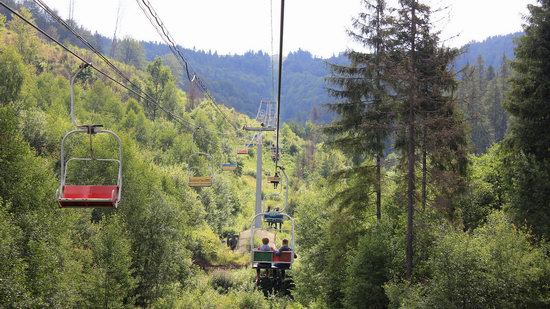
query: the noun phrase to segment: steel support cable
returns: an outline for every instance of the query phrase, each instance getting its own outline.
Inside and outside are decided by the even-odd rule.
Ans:
[[[274,55],[273,50],[274,52],[274,48],[273,27],[273,4],[272,0],[270,0],[270,35],[271,41],[270,39],[271,47],[271,52],[270,56],[271,64],[271,93],[271,100],[275,100],[275,85],[274,66],[274,61],[273,59]]]
[[[53,18],[61,24],[90,49],[104,61],[110,67],[120,76],[124,78],[126,81],[139,90],[146,96],[153,101],[155,100],[147,94],[138,87],[119,69],[107,58],[77,32],[61,18],[42,1],[40,0],[33,0],[38,5],[47,13]]]
[[[16,11],[10,7],[0,0],[0,5],[7,9],[8,11],[22,20],[30,26],[55,43],[69,53],[84,63],[86,63],[93,69],[108,79],[142,99],[158,106],[162,110],[168,114],[174,117],[175,120],[184,126],[188,128],[188,123],[184,120],[180,120],[178,116],[174,115],[165,109],[156,102],[155,101],[143,96],[142,94],[131,88],[130,88],[121,82],[115,79],[96,66],[91,63],[75,52],[63,44],[43,30],[31,22]]]
[[[139,6],[142,10],[161,38],[168,46],[174,55],[176,55],[176,59],[183,65],[186,71],[186,74],[189,80],[192,78],[189,71],[189,67],[188,63],[180,52],[171,35],[158,15],[151,5],[148,1],[144,0],[140,2],[140,0],[136,0]]]
[[[158,15],[149,2],[141,1],[146,8],[142,6],[140,1],[136,0],[138,4],[161,38],[169,47],[172,52],[176,57],[177,60],[182,64],[186,71],[186,74],[190,83],[196,84],[209,101],[214,107],[237,132],[238,128],[233,125],[233,124],[219,108],[215,103],[215,99],[210,94],[207,88],[204,84],[201,78],[194,73],[192,78],[189,71],[190,65],[183,55],[166,27]]]
[[[34,2],[53,18],[61,24],[83,43],[98,56],[121,77],[126,80],[127,83],[131,85],[134,89],[133,93],[137,95],[142,99],[160,108],[164,112],[186,127],[191,130],[196,127],[194,124],[172,113],[163,107],[153,98],[149,94],[144,91],[137,85],[128,77],[106,57],[98,50],[78,33],[42,1],[40,0],[34,0]],[[141,93],[139,94],[136,93],[136,90]],[[107,77],[111,79],[109,75]],[[91,66],[96,69],[98,68]]]
[[[138,86],[107,58],[98,50],[78,33],[42,1],[40,0],[34,0],[34,2],[53,18],[61,24],[83,43],[98,56],[121,77],[134,88],[132,92],[142,99],[160,108],[165,113],[173,118],[178,122],[183,125],[187,128],[191,130],[196,127],[194,124],[172,113],[163,107],[153,98]],[[111,76],[107,76],[108,78],[112,80]],[[138,90],[139,94],[135,92]],[[95,69],[98,68],[91,66]],[[101,74],[105,75],[102,71]]]
[[[181,52],[174,40],[171,36],[168,30],[148,0],[141,0],[141,2],[147,9],[147,11],[142,7],[139,0],[135,0],[139,3],[138,4],[146,16],[151,15],[155,20],[154,24],[151,18],[147,17],[156,29],[155,22],[161,29],[162,35],[160,32],[159,34],[170,42],[168,45],[173,47],[172,52],[177,58],[181,59],[186,69],[187,77],[191,83],[195,82],[199,87],[203,93],[209,100],[209,101],[214,107],[223,117],[231,126],[235,131],[240,131],[229,119],[225,114],[217,105],[214,98],[209,92],[202,79],[197,76],[195,71],[192,77],[189,70],[190,65]],[[176,53],[174,53],[175,49]]]
[[[275,159],[276,167],[276,172],[278,168],[279,155],[280,149],[279,151],[280,121],[280,113],[281,97],[282,75],[283,46],[284,24],[284,10],[285,0],[281,0],[281,6],[280,29],[280,41],[279,52],[278,75],[278,81],[277,104],[277,113],[276,136],[276,161]]]
[[[164,41],[168,40],[167,45],[171,46],[170,48],[176,57],[180,59],[186,70],[187,76],[191,83],[195,82],[199,87],[203,93],[209,100],[214,107],[237,132],[239,130],[229,119],[225,114],[217,105],[214,98],[210,94],[207,88],[201,78],[194,73],[193,77],[190,76],[189,69],[190,65],[180,51],[177,45],[162,21],[148,0],[142,0],[142,2],[147,8],[149,14],[147,12],[140,3],[139,0],[135,0],[139,3],[138,4],[146,16],[150,15],[155,19],[155,23],[153,22],[151,18],[147,17],[148,18]],[[161,29],[161,34],[155,24],[156,23]]]

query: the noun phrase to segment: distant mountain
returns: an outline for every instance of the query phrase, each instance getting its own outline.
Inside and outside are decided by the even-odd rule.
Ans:
[[[191,65],[208,84],[210,90],[217,100],[251,116],[255,114],[259,102],[263,99],[270,99],[272,94],[271,71],[271,59],[268,54],[261,52],[248,52],[243,55],[219,55],[215,53],[185,49],[184,53]],[[288,55],[283,64],[282,101],[281,118],[285,121],[292,121],[303,122],[307,120],[313,120],[317,122],[330,122],[331,116],[323,106],[334,99],[327,95],[325,79],[330,74],[328,63],[346,63],[348,59],[343,54],[326,59],[315,57],[307,51],[299,50]],[[467,64],[476,64],[478,57],[482,58],[485,66],[500,67],[504,57],[508,59],[514,59],[515,40],[521,36],[521,32],[491,37],[481,42],[472,42],[462,48],[462,54],[455,60],[455,68],[460,69]],[[157,56],[163,56],[169,52],[168,48],[164,45],[153,43],[143,43],[148,61]],[[277,67],[276,61],[273,65]]]
[[[483,58],[485,66],[492,66],[497,69],[501,64],[504,56],[508,59],[514,59],[514,49],[516,45],[515,40],[522,36],[523,32],[510,33],[512,34],[494,36],[490,37],[481,42],[471,42],[462,48],[464,52],[455,60],[455,67],[460,69],[467,64],[475,64],[479,55]]]
[[[206,84],[209,90],[218,102],[233,107],[238,111],[251,116],[255,115],[260,101],[273,99],[273,76],[277,79],[276,72],[272,75],[272,65],[277,69],[277,64],[267,53],[250,51],[242,55],[220,55],[215,52],[181,48],[184,55],[192,67]],[[281,117],[283,121],[292,121],[303,122],[310,119],[319,122],[330,121],[331,116],[323,106],[333,100],[327,93],[325,79],[330,74],[328,63],[346,63],[347,59],[342,55],[324,59],[315,57],[307,51],[299,50],[289,54],[284,61],[283,68]],[[504,55],[509,59],[513,59],[514,40],[523,34],[519,32],[506,35],[490,37],[481,42],[471,42],[464,48],[464,52],[457,58],[455,67],[460,68],[469,63],[475,65],[479,56],[483,57],[485,66],[499,67]],[[26,0],[22,1],[6,0],[9,6],[26,6],[30,8],[38,25],[52,34],[62,42],[69,42],[78,46],[85,47],[71,33],[43,13],[33,2]],[[150,61],[158,56],[165,58],[165,63],[174,67],[176,63],[170,55],[170,50],[167,45],[153,42],[140,42],[145,59]],[[111,51],[113,45],[111,39],[85,29],[71,22],[78,32],[106,55],[117,55]],[[180,74],[179,81],[186,81],[186,77]],[[11,15],[0,9],[9,19]]]
[[[210,52],[183,49],[183,54],[193,70],[205,81],[212,94],[218,101],[233,107],[237,110],[250,116],[255,115],[260,101],[276,99],[276,86],[278,61],[276,56],[273,63],[269,53],[249,51],[243,55],[220,55]],[[344,56],[335,56],[328,59],[317,58],[307,51],[299,50],[290,54],[284,59],[281,101],[284,106],[281,110],[281,117],[283,121],[290,120],[302,122],[312,118],[317,121],[324,122],[330,120],[330,115],[323,109],[322,105],[329,103],[330,99],[325,88],[325,78],[329,73],[327,63],[345,62]],[[151,60],[158,56],[166,56],[170,51],[166,45],[148,42],[142,42],[147,60]],[[272,65],[275,70],[272,75]]]

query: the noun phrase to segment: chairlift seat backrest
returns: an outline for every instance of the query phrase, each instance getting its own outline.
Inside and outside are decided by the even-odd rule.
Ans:
[[[189,186],[194,187],[208,187],[212,186],[212,177],[210,176],[190,176],[188,182]]]
[[[237,164],[231,163],[226,163],[222,164],[222,170],[225,171],[232,171],[237,169]]]
[[[273,256],[273,262],[276,263],[292,263],[292,256],[293,252],[291,251],[282,251],[278,253],[280,254],[279,255],[275,254]]]
[[[253,262],[258,263],[269,263],[273,261],[273,251],[266,251],[254,250],[253,257]]]

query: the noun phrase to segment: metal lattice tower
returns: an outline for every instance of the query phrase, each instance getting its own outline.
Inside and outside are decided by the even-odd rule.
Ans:
[[[261,100],[259,108],[255,119],[260,125],[260,127],[255,127],[245,126],[244,129],[248,131],[275,131],[277,123],[277,107],[274,101],[267,101]]]

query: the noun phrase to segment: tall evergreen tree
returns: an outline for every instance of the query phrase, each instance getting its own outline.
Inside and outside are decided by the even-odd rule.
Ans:
[[[512,207],[517,211],[517,219],[521,222],[527,222],[539,236],[550,236],[550,229],[548,225],[550,218],[550,198],[547,193],[550,189],[550,60],[550,38],[548,34],[550,27],[550,0],[539,0],[539,5],[528,5],[530,13],[526,20],[527,23],[524,28],[525,36],[519,40],[516,50],[516,60],[512,62],[512,67],[515,72],[510,81],[510,90],[505,107],[511,115],[510,131],[507,137],[507,143],[513,151],[515,168],[511,176],[514,180],[514,192],[512,200]]]
[[[390,48],[391,26],[391,20],[386,7],[386,0],[364,0],[365,11],[352,21],[354,30],[349,32],[350,36],[365,47],[368,52],[348,51],[346,55],[350,61],[350,66],[331,64],[333,76],[328,80],[338,88],[333,88],[329,91],[332,96],[340,100],[340,102],[329,105],[329,109],[341,116],[325,129],[325,132],[334,137],[332,144],[338,146],[359,159],[361,166],[364,159],[374,157],[376,178],[374,188],[376,195],[376,215],[379,222],[381,217],[381,167],[386,141],[391,131],[392,115],[391,108],[389,72],[392,65],[387,52]],[[354,173],[372,173],[372,168],[357,166]]]
[[[526,19],[528,23],[525,27],[525,36],[519,40],[516,50],[516,60],[511,63],[516,74],[510,80],[511,90],[506,107],[512,118],[510,141],[520,150],[525,153],[534,155],[536,159],[542,160],[550,157],[550,64],[548,60],[550,56],[550,39],[547,33],[550,28],[550,0],[539,0],[540,6],[529,5],[530,16]]]
[[[455,84],[453,75],[449,68],[457,52],[451,49],[440,47],[439,33],[434,31],[430,20],[431,14],[430,7],[415,0],[400,0],[396,27],[397,39],[393,52],[394,58],[399,64],[399,69],[394,74],[396,93],[401,103],[399,107],[399,121],[402,129],[398,137],[398,147],[401,151],[406,162],[407,188],[407,225],[406,248],[406,277],[412,281],[413,269],[414,210],[417,191],[416,186],[417,145],[421,145],[423,178],[422,195],[425,203],[427,187],[428,159],[430,159],[432,166],[431,172],[433,185],[438,188],[452,187],[447,183],[460,181],[465,169],[465,160],[463,130],[461,120],[457,117],[455,105],[452,95]]]

